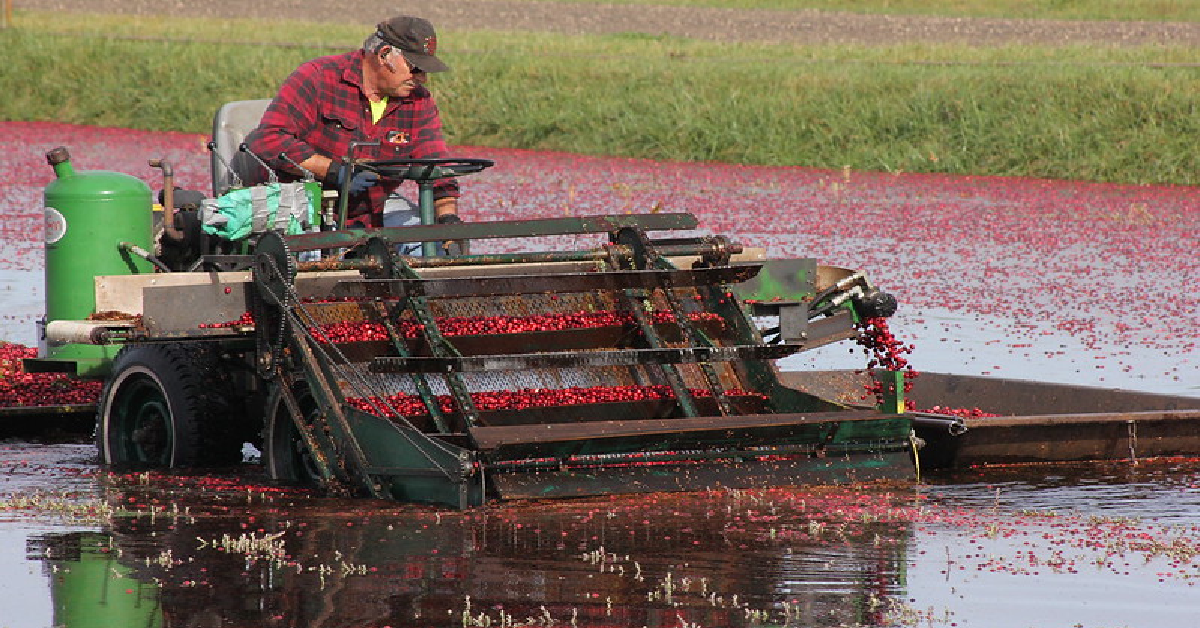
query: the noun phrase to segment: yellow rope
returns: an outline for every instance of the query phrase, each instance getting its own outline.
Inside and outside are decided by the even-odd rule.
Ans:
[[[917,438],[914,431],[910,431],[910,445],[912,448],[915,471],[915,481],[920,484],[921,478],[921,471],[919,459],[919,450],[917,446]]]

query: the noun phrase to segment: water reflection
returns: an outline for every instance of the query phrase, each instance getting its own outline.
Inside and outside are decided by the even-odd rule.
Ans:
[[[109,480],[103,492],[113,510],[103,533],[46,535],[30,541],[30,554],[41,558],[52,577],[56,624],[77,628],[96,625],[179,626],[379,627],[536,625],[541,626],[884,626],[889,600],[904,589],[905,558],[910,536],[911,490],[787,490],[636,496],[618,499],[521,504],[459,513],[378,502],[328,500],[273,488],[202,478],[141,478]]]
[[[1198,460],[1193,458],[1157,458],[1131,464],[1125,461],[1000,466],[946,471],[939,477],[928,479],[933,485],[924,494],[935,502],[1008,512],[1037,511],[1112,517],[1151,519],[1160,524],[1196,525],[1200,520],[1200,493],[1197,482]]]
[[[704,628],[767,626],[902,626],[1012,628],[1075,626],[1186,626],[1200,613],[1200,467],[1195,460],[1145,460],[1136,464],[1031,465],[958,471],[914,487],[855,487],[631,496],[618,499],[517,504],[458,513],[379,502],[332,500],[245,480],[253,471],[223,477],[152,475],[114,478],[81,473],[75,451],[23,449],[1,484],[23,487],[4,503],[0,532],[38,533],[24,548],[52,584],[56,624],[76,628],[116,625],[224,627],[542,626]],[[6,586],[25,598],[0,599],[0,612],[5,626],[39,628],[52,624],[44,579],[23,586],[16,568],[0,570]],[[105,620],[126,606],[145,614]],[[28,609],[45,613],[45,619],[27,619]],[[65,526],[103,532],[66,533]]]
[[[45,572],[51,583],[54,625],[72,628],[97,628],[119,626],[134,628],[157,628],[163,626],[160,589],[156,584],[135,576],[132,568],[120,561],[111,536],[95,532],[74,532],[35,538],[27,545],[30,558],[44,561]]]

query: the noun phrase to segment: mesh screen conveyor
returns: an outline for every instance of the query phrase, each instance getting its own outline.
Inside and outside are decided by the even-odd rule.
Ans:
[[[447,265],[444,259],[397,257],[385,230],[364,234],[338,259],[297,265],[296,252],[329,244],[311,237],[264,236],[254,251],[255,317],[260,370],[274,384],[275,411],[269,413],[265,456],[274,477],[314,481],[333,490],[464,507],[490,500],[826,482],[908,476],[909,425],[906,417],[852,409],[782,387],[772,361],[807,348],[805,341],[766,343],[732,287],[757,277],[761,265],[729,261],[736,248],[722,238],[650,239],[650,229],[695,228],[690,215],[607,217],[573,227],[610,235],[604,246],[583,251],[462,257]],[[297,277],[340,270],[339,278],[315,293],[299,291]],[[547,220],[501,227],[508,237],[543,234]]]

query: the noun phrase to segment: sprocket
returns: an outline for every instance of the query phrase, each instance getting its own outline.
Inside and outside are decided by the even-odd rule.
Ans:
[[[269,231],[260,237],[254,248],[253,276],[256,288],[252,304],[256,328],[256,348],[257,352],[256,367],[260,376],[268,380],[275,376],[277,364],[283,353],[287,330],[288,309],[295,306],[294,285],[296,265],[282,234],[276,231]]]

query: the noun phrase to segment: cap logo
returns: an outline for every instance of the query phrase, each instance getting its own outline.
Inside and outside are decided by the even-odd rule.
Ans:
[[[376,33],[382,41],[398,49],[407,55],[411,55],[410,64],[425,72],[444,72],[449,69],[436,55],[438,48],[436,32],[427,20],[410,16],[398,16],[389,20],[379,23],[376,28]]]

